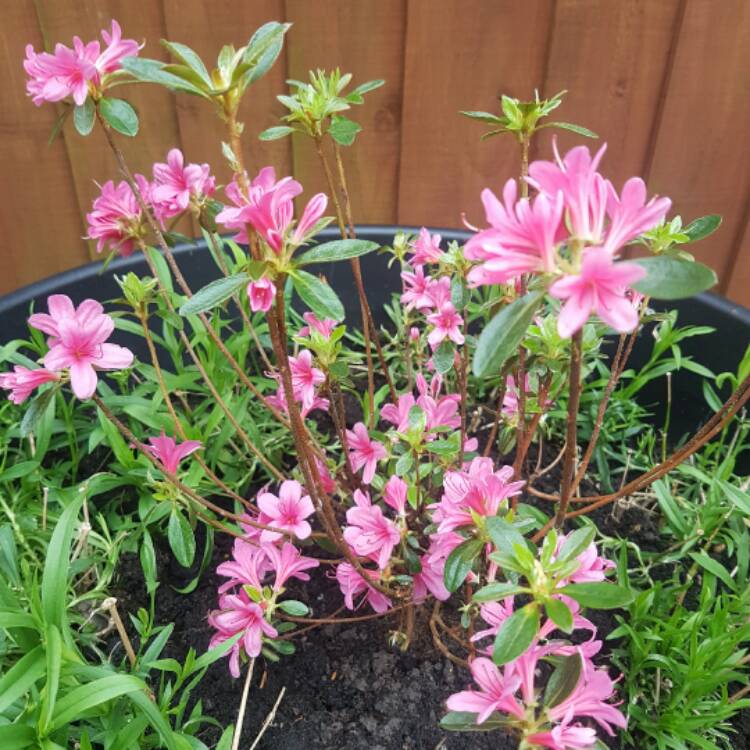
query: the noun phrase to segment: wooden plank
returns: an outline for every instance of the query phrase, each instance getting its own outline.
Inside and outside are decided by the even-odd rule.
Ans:
[[[0,224],[3,230],[3,247],[0,253],[0,293],[7,292],[47,275],[65,270],[86,261],[88,252],[79,237],[84,233],[64,143],[60,138],[48,147],[47,143],[56,117],[56,107],[50,103],[37,108],[25,94],[26,75],[22,66],[25,45],[31,43],[38,52],[43,46],[32,0],[7,4],[4,8],[0,39],[2,46],[2,57],[0,61],[3,77],[0,112],[0,161],[4,177],[0,185]]]
[[[237,48],[246,44],[254,31],[263,24],[271,20],[284,21],[283,0],[257,0],[239,3],[234,0],[163,0],[167,38],[189,45],[201,56],[209,70],[214,69],[219,51],[224,44],[232,44]],[[257,134],[277,122],[284,109],[274,98],[284,91],[286,75],[286,55],[282,52],[274,67],[248,90],[240,107],[240,120],[246,124],[243,136],[244,156],[248,170],[254,173],[262,166],[273,163],[279,175],[291,174],[291,145],[289,141],[262,142],[257,139]],[[225,126],[207,101],[187,95],[176,97],[177,113],[184,150],[189,161],[209,163],[220,184],[226,184],[232,173],[221,154],[221,142],[227,140]]]
[[[518,144],[509,136],[499,136],[480,143],[483,126],[458,114],[459,110],[499,111],[498,97],[503,93],[526,100],[533,97],[534,89],[541,87],[545,65],[545,52],[553,6],[549,0],[518,2],[511,0],[447,0],[437,5],[427,0],[412,0],[408,6],[399,205],[399,220],[404,223],[460,226],[463,211],[473,223],[484,224],[484,218],[479,197],[480,191],[488,186],[498,191],[507,179],[519,173]]]
[[[655,146],[653,162],[648,172],[650,189],[673,198],[675,211],[688,220],[710,213],[720,213],[725,218],[721,227],[710,239],[694,245],[695,256],[712,266],[720,276],[722,290],[726,288],[736,240],[745,221],[746,201],[750,188],[750,151],[745,147],[744,136],[750,129],[750,5],[744,0],[724,0],[718,3],[707,0],[688,0]]]
[[[385,79],[386,85],[366,95],[364,105],[354,107],[347,115],[364,126],[354,145],[343,150],[355,221],[362,223],[394,222],[397,218],[398,163],[401,145],[400,132],[405,24],[406,16],[404,0],[384,0],[354,3],[346,0],[330,0],[325,3],[312,3],[307,0],[286,0],[287,19],[295,24],[289,32],[288,62],[290,78],[307,81],[310,69],[332,70],[337,67],[353,75],[352,86],[374,79]],[[329,192],[312,141],[300,136],[293,136],[294,174],[302,182],[308,195],[318,191]]]
[[[62,3],[57,0],[38,0],[37,5],[40,24],[47,44],[52,46],[59,41],[70,46],[73,35],[79,35],[85,42],[99,37],[100,29],[109,28],[111,19],[115,19],[120,23],[124,37],[147,41],[141,55],[165,60],[159,41],[165,35],[161,3],[134,3],[127,0],[80,0]],[[139,113],[140,131],[136,138],[118,137],[118,142],[132,171],[151,177],[151,165],[156,161],[164,161],[168,150],[180,144],[173,95],[163,88],[148,84],[140,84],[116,89],[118,95],[132,103]],[[65,138],[73,173],[79,204],[85,213],[98,193],[95,182],[102,183],[110,179],[120,179],[115,161],[99,128],[95,128],[91,135],[85,138],[78,135],[70,122],[65,129]]]
[[[602,166],[603,173],[619,188],[627,177],[641,174],[648,151],[655,111],[668,68],[669,51],[679,14],[680,0],[661,0],[655,3],[636,0],[592,4],[587,0],[557,0],[543,95],[548,97],[567,89],[563,104],[549,118],[584,125],[601,137],[596,142],[559,129],[541,131],[535,145],[535,154],[541,158],[550,158],[553,132],[562,153],[571,147],[582,143],[594,150],[606,141],[608,150]]]
[[[750,196],[749,194],[745,211],[745,223],[737,239],[734,262],[729,273],[725,295],[732,300],[750,308]]]

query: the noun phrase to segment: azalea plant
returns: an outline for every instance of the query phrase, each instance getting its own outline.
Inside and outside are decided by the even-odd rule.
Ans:
[[[292,652],[294,628],[399,615],[391,642],[407,649],[417,623],[426,622],[437,649],[471,675],[476,686],[448,697],[443,727],[457,730],[502,728],[518,736],[521,748],[588,748],[627,725],[588,610],[622,608],[635,598],[628,586],[608,580],[616,564],[599,550],[589,513],[648,487],[688,459],[723,429],[750,397],[750,377],[745,376],[711,419],[674,452],[606,495],[590,495],[586,479],[611,397],[628,363],[639,329],[656,317],[649,301],[689,296],[714,285],[716,276],[682,249],[717,228],[718,217],[703,217],[683,228],[667,197],[651,197],[639,176],[615,187],[602,170],[606,148],[578,147],[529,163],[530,143],[540,128],[559,128],[595,138],[582,126],[548,120],[563,96],[525,102],[503,96],[501,113],[464,112],[519,144],[519,173],[480,194],[486,220],[462,246],[424,228],[416,235],[397,234],[390,248],[357,238],[345,156],[362,128],[347,116],[381,80],[349,88],[352,76],[316,70],[278,98],[289,112],[260,139],[292,137],[307,141],[318,157],[329,189],[295,206],[304,186],[268,165],[253,175],[246,170],[239,105],[247,90],[273,66],[289,25],[268,22],[241,48],[223,47],[212,70],[186,45],[163,41],[174,62],[147,59],[114,21],[100,42],[58,44],[53,52],[26,51],[27,91],[37,106],[59,101],[81,137],[101,128],[118,162],[121,182],[105,181],[87,216],[88,238],[109,255],[143,254],[151,275],[120,277],[122,299],[107,313],[101,301],[52,295],[28,323],[47,338],[36,362],[26,358],[0,377],[14,404],[30,403],[20,431],[32,437],[45,414],[66,389],[94,410],[124,472],[149,493],[153,517],[167,519],[165,531],[178,562],[193,563],[197,524],[234,537],[231,559],[218,565],[217,609],[208,615],[215,645],[223,644],[234,678],[262,654],[271,661]],[[113,88],[147,82],[202,99],[218,114],[226,133],[221,149],[234,174],[229,185],[219,186],[208,164],[196,164],[174,147],[148,176],[132,173],[117,141],[138,134],[138,114]],[[196,218],[217,268],[217,280],[195,291],[179,268],[173,227],[184,215]],[[377,326],[358,258],[377,251],[399,267],[402,284],[391,309],[394,326]],[[589,439],[579,452],[580,398],[612,335],[617,343]],[[327,569],[351,616],[315,613],[288,593]],[[359,318],[346,319],[344,305],[315,267],[332,262],[348,263],[359,300]],[[250,399],[283,434],[292,450],[270,457],[249,406]],[[127,403],[144,377],[154,383],[162,430]],[[546,459],[538,441],[554,411],[564,414],[565,432],[557,454]],[[145,360],[115,342],[125,329],[143,337]],[[560,489],[550,495],[534,485],[557,465]],[[171,385],[189,372],[195,395],[186,398]],[[321,243],[316,236],[334,220],[342,238]],[[228,465],[250,460],[255,471],[238,479]],[[349,407],[359,389],[363,394],[354,420]],[[462,632],[445,622],[455,614]],[[208,455],[217,434],[222,446]]]

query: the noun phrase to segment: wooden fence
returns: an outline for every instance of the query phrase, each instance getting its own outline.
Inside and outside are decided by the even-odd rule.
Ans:
[[[676,210],[687,219],[712,212],[724,215],[720,231],[695,247],[696,255],[719,272],[723,293],[750,306],[750,152],[746,144],[750,124],[750,2],[745,0],[278,0],[6,0],[2,3],[0,117],[0,222],[2,230],[0,293],[91,259],[83,217],[101,182],[116,176],[115,164],[99,134],[81,139],[68,123],[60,139],[46,146],[57,113],[54,105],[35,107],[25,94],[22,60],[27,42],[37,49],[62,41],[69,44],[74,33],[91,40],[116,17],[127,36],[147,40],[144,56],[163,57],[158,40],[163,37],[187,43],[212,62],[223,43],[244,44],[255,27],[271,19],[293,21],[284,53],[268,76],[254,86],[244,105],[248,162],[255,167],[273,162],[281,173],[294,173],[310,194],[324,187],[314,154],[304,138],[261,144],[256,133],[277,122],[282,110],[274,96],[284,92],[286,78],[304,78],[308,69],[339,66],[360,81],[384,77],[388,85],[369,95],[367,104],[353,113],[365,130],[347,155],[356,221],[461,226],[462,212],[475,222],[483,222],[478,192],[487,185],[497,188],[518,169],[517,147],[507,136],[480,143],[482,126],[458,115],[459,109],[495,109],[501,92],[528,99],[537,88],[544,97],[566,88],[569,92],[557,116],[592,128],[610,145],[603,169],[618,184],[632,174],[644,175],[652,192],[672,196]],[[139,85],[126,94],[141,112],[141,134],[122,146],[133,168],[145,172],[173,146],[180,146],[191,161],[209,161],[222,181],[228,176],[219,149],[222,127],[205,101]],[[550,154],[548,135],[535,144],[535,155]],[[559,136],[562,148],[581,140],[565,132]]]

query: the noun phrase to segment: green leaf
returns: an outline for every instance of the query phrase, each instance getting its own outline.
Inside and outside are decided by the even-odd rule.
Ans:
[[[36,628],[36,622],[31,614],[23,612],[4,609],[0,609],[0,628],[4,629],[17,628],[25,628],[32,629]]]
[[[628,261],[639,265],[647,271],[647,276],[635,283],[633,287],[642,294],[658,299],[669,300],[679,299],[693,296],[714,286],[717,282],[717,277],[714,271],[703,264],[662,255]]]
[[[183,44],[162,39],[161,43],[171,54],[183,63],[195,73],[205,86],[207,90],[213,89],[213,83],[206,67],[199,55],[189,47]]]
[[[721,489],[732,503],[743,513],[750,516],[750,494],[744,492],[739,488],[732,485],[725,481],[719,480],[719,485]]]
[[[66,603],[68,583],[70,548],[78,513],[85,496],[83,486],[77,490],[61,491],[61,496],[68,498],[67,505],[58,520],[47,549],[41,585],[42,614],[47,625],[54,625],[62,632],[65,621]]]
[[[481,551],[484,543],[478,539],[470,539],[462,543],[451,552],[446,561],[444,569],[444,580],[446,588],[451,592],[455,592],[459,588],[466,578],[472,567],[474,561]]]
[[[370,81],[362,83],[351,91],[350,95],[356,95],[360,96],[381,87],[385,84],[385,80],[381,79],[375,79]]]
[[[226,301],[248,284],[250,278],[246,272],[218,279],[203,287],[179,307],[180,315],[185,316],[207,312]]]
[[[31,474],[39,467],[39,461],[33,460],[28,461],[23,461],[14,464],[0,474],[0,483],[8,482],[18,478],[27,476]]]
[[[583,670],[583,660],[578,652],[564,658],[551,675],[545,689],[543,702],[546,707],[551,708],[558,705],[569,697],[578,684]]]
[[[486,527],[492,541],[497,550],[505,552],[512,552],[514,544],[525,546],[526,542],[520,531],[507,521],[499,517],[489,517],[486,521]]]
[[[695,242],[704,239],[716,231],[722,223],[722,217],[719,215],[708,215],[696,219],[683,229],[683,233],[689,237],[690,242]]]
[[[345,315],[344,307],[336,294],[329,285],[315,276],[302,270],[296,269],[291,276],[293,286],[302,301],[320,318],[329,318],[339,321],[343,319]]]
[[[331,123],[328,129],[328,134],[339,144],[345,146],[350,146],[354,141],[357,135],[362,129],[361,125],[347,118],[340,115],[333,115]]]
[[[261,26],[251,37],[245,49],[243,57],[243,64],[238,70],[243,73],[241,88],[243,91],[249,85],[267,73],[278,57],[283,46],[284,36],[291,24],[272,21]]]
[[[58,701],[51,725],[52,731],[56,731],[73,720],[82,718],[84,713],[102,704],[128,693],[144,691],[147,687],[143,681],[131,675],[118,674],[98,679],[73,689]]]
[[[168,540],[178,562],[184,567],[189,567],[192,563],[195,555],[196,545],[193,530],[188,521],[176,507],[171,513],[168,524]]]
[[[27,692],[44,674],[46,667],[46,658],[41,646],[37,646],[23,656],[9,669],[0,676],[0,714]]]
[[[166,64],[161,61],[137,57],[126,57],[121,60],[121,66],[137,80],[147,82],[159,84],[173,90],[177,90],[210,99],[209,94],[199,88],[192,83],[171,73],[165,71]]]
[[[502,665],[511,661],[521,655],[531,645],[539,630],[539,623],[540,619],[539,608],[536,602],[531,602],[515,612],[501,624],[495,638],[492,659],[497,665]]]
[[[295,258],[296,265],[304,265],[314,263],[323,263],[339,261],[363,256],[379,248],[378,243],[365,240],[353,239],[342,239],[319,244]]]
[[[0,725],[0,747],[10,750],[21,750],[32,745],[38,746],[37,733],[35,729],[29,725],[17,724]]]
[[[537,129],[546,128],[554,128],[566,130],[588,138],[597,139],[598,135],[589,129],[582,126],[566,122],[550,122],[543,125]]]
[[[295,128],[288,126],[274,126],[263,131],[259,134],[258,138],[263,141],[270,141],[282,138],[295,132]]]
[[[482,111],[460,111],[461,114],[469,118],[490,124],[497,125],[502,125],[505,123],[505,119],[497,115]]]
[[[49,625],[46,630],[45,639],[46,671],[46,685],[42,702],[40,721],[40,729],[45,735],[50,724],[55,706],[59,684],[62,659],[62,642],[60,632],[55,625]]]
[[[736,590],[737,585],[724,565],[718,561],[710,557],[707,553],[701,551],[692,553],[690,555],[694,562],[704,569],[718,578],[727,586],[732,590]]]
[[[551,598],[545,602],[545,611],[550,620],[566,633],[571,633],[573,628],[573,616],[568,606],[562,600]]]
[[[216,746],[216,750],[231,750],[231,747],[234,736],[234,724],[229,724],[226,728],[222,734]]]
[[[478,714],[469,712],[451,711],[442,718],[440,722],[440,727],[445,730],[449,731],[470,732],[485,732],[494,731],[509,726],[509,721],[498,712],[494,712],[481,724],[476,723]]]
[[[25,412],[20,427],[20,434],[22,438],[28,437],[30,433],[34,432],[37,425],[45,414],[48,408],[53,401],[54,396],[57,391],[57,387],[52,387],[36,395],[30,403]]]
[[[575,531],[569,534],[562,546],[559,553],[556,558],[556,562],[564,562],[574,559],[584,551],[590,545],[594,538],[596,531],[593,526],[586,526]]]
[[[478,378],[496,374],[504,362],[516,352],[526,332],[543,297],[543,292],[532,292],[515,301],[500,311],[483,330],[479,337],[473,359],[473,372]]]
[[[432,360],[435,369],[440,375],[444,375],[453,368],[455,359],[455,348],[453,342],[448,339],[444,339],[433,353]]]
[[[303,617],[310,613],[307,605],[302,602],[295,600],[284,600],[278,604],[279,608],[287,614],[298,617]]]
[[[92,131],[95,120],[95,105],[92,97],[87,97],[83,104],[75,107],[73,113],[74,124],[77,131],[81,136],[86,136]]]
[[[632,601],[633,593],[629,590],[616,584],[604,582],[590,582],[586,583],[570,584],[560,589],[558,593],[564,594],[574,599],[583,606],[598,609],[614,609],[624,607]]]
[[[137,114],[132,106],[124,100],[120,99],[103,97],[99,102],[99,110],[103,118],[113,129],[122,134],[131,137],[135,136],[138,132],[139,123]]]
[[[482,603],[484,602],[497,601],[506,597],[515,595],[528,590],[516,584],[508,582],[495,582],[486,585],[477,591],[473,597],[473,601]]]

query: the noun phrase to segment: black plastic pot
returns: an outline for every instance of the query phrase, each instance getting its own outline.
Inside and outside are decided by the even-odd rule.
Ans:
[[[0,344],[27,336],[26,320],[32,307],[38,310],[44,309],[47,296],[56,293],[68,294],[76,303],[89,297],[104,301],[116,298],[121,294],[113,276],[131,272],[148,275],[147,265],[139,255],[115,260],[104,272],[101,263],[92,263],[39,281],[0,298]],[[704,294],[663,306],[678,309],[680,325],[707,325],[716,328],[716,333],[686,340],[682,345],[683,355],[689,355],[716,373],[735,370],[750,340],[750,310],[713,294]],[[682,369],[672,382],[673,409],[671,430],[676,437],[700,423],[708,412],[702,393],[701,378]],[[400,286],[397,266],[387,268],[388,257],[372,254],[361,258],[364,280],[375,319],[381,323],[387,321],[382,307]],[[219,272],[203,242],[178,246],[174,251],[184,275],[193,288],[197,289],[219,276]],[[337,263],[315,269],[325,274],[343,302],[348,321],[359,322],[359,304],[348,263]],[[396,231],[418,231],[413,227],[369,225],[358,228],[358,237],[389,245]],[[644,403],[654,407],[656,424],[660,424],[660,407],[666,400],[666,385],[663,379],[651,383],[641,397]],[[635,367],[647,357],[651,350],[649,335],[645,333],[636,345],[631,362]],[[463,242],[470,236],[466,231],[438,228],[445,242],[452,240]],[[140,351],[143,341],[119,332],[117,341]],[[322,241],[338,238],[337,230],[328,228],[319,235]]]

